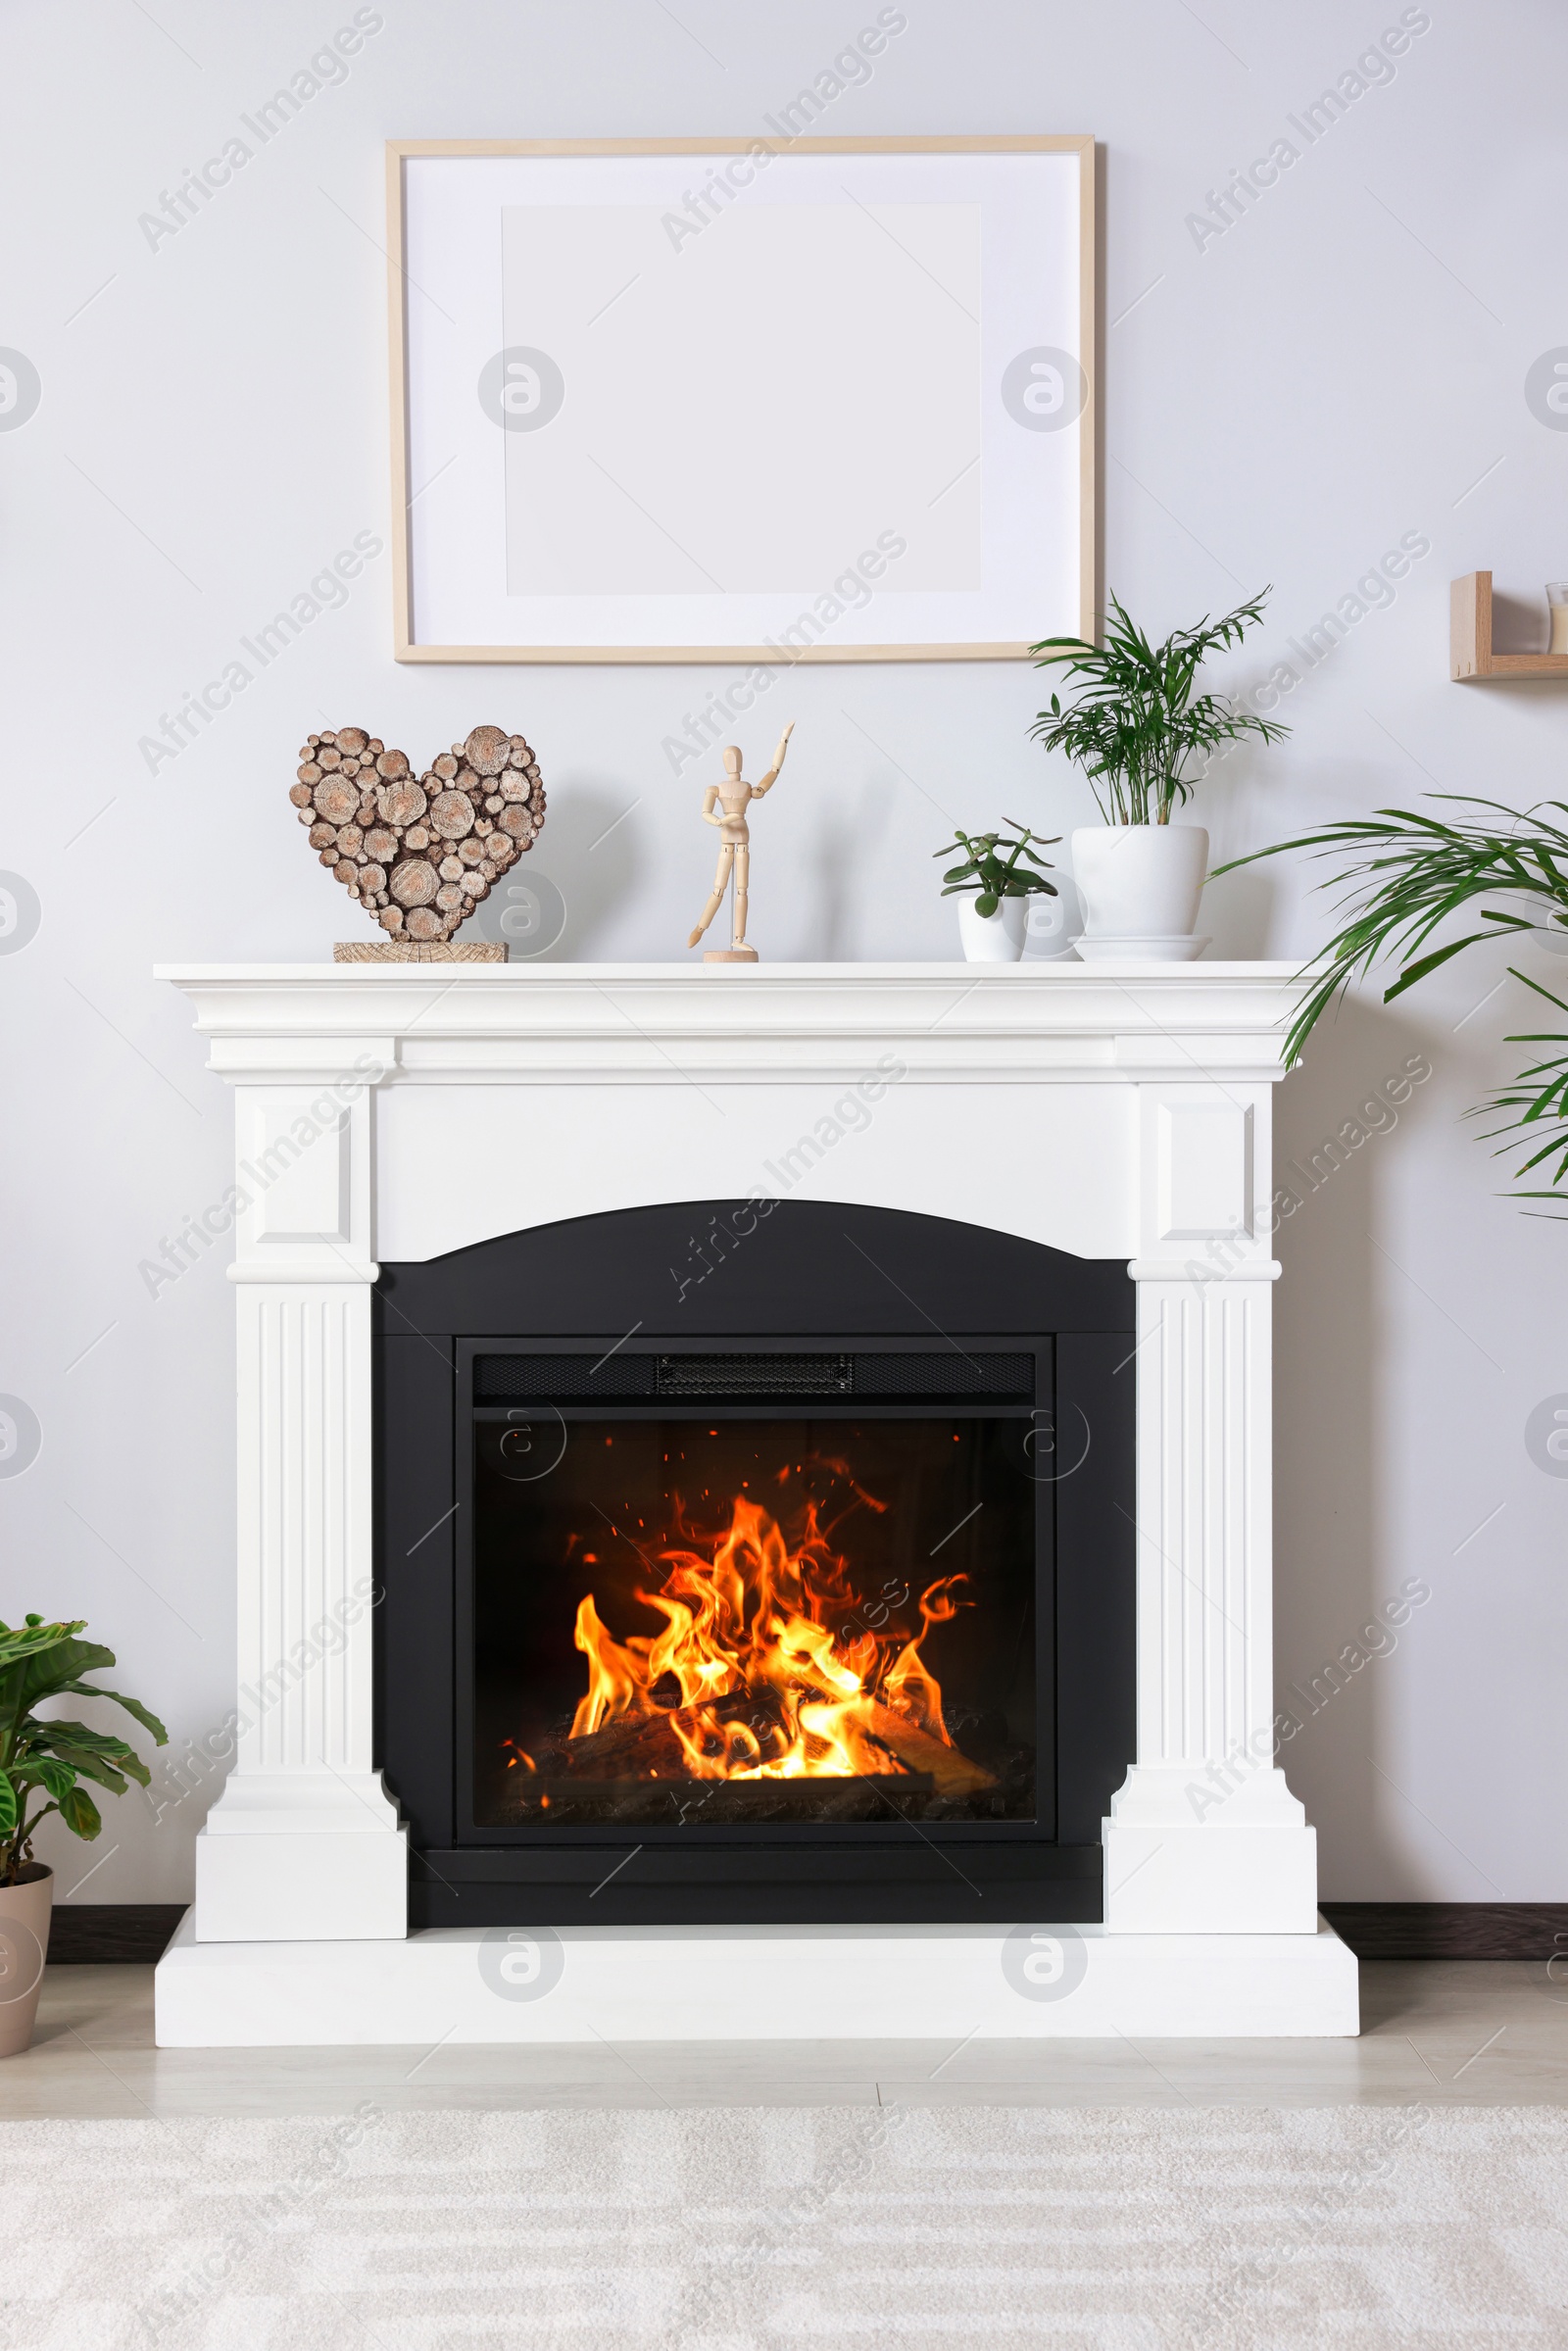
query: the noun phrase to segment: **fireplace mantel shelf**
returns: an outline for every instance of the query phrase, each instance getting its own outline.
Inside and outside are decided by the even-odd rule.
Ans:
[[[991,966],[940,962],[766,964],[747,967],[648,963],[475,965],[253,964],[158,966],[157,974],[192,998],[215,1071],[236,1083],[304,1076],[337,1067],[347,1043],[377,1054],[387,1081],[682,1084],[694,1076],[737,1082],[828,1083],[858,1074],[882,1053],[895,1050],[909,1075],[943,1083],[1031,1083],[1054,1073],[1092,1083],[1187,1076],[1265,1083],[1283,1077],[1282,1042],[1312,976],[1291,962],[1084,963],[1058,961]]]

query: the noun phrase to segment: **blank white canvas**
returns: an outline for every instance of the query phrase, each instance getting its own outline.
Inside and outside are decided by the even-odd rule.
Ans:
[[[981,211],[976,203],[868,206],[844,202],[732,207],[702,233],[673,238],[658,206],[506,207],[503,231],[505,343],[548,351],[565,378],[563,406],[544,427],[506,436],[508,589],[514,595],[627,593],[669,597],[780,590],[809,597],[887,532],[907,542],[896,567],[897,591],[978,588],[981,576]]]

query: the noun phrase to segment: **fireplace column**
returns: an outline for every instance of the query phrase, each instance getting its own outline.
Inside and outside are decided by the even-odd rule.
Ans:
[[[1137,1286],[1138,1756],[1103,1824],[1106,1928],[1113,1932],[1314,1933],[1316,1906],[1316,1837],[1274,1761],[1271,1520],[1271,1285],[1281,1269],[1271,1256],[1270,1084],[1192,1081],[1140,1087],[1139,1253],[1128,1269]]]
[[[403,1937],[407,1930],[407,1836],[371,1763],[371,1442],[370,1343],[372,1088],[394,1061],[393,1046],[319,1037],[277,1046],[239,1038],[215,1041],[213,1062],[236,1087],[236,1257],[229,1274],[238,1287],[238,1690],[235,1766],[196,1843],[196,1936],[203,1942]]]

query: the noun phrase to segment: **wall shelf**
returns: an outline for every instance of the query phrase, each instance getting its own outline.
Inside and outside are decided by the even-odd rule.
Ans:
[[[1491,570],[1470,573],[1450,582],[1450,679],[1467,682],[1494,677],[1568,677],[1568,655],[1497,653],[1493,650],[1493,602]]]

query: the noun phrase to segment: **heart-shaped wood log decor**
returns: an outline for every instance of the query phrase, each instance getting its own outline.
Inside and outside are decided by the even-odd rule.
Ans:
[[[448,941],[503,872],[530,848],[543,825],[546,802],[538,766],[524,738],[482,724],[416,779],[408,756],[354,726],[309,736],[290,797],[321,861],[391,937],[428,943]]]

